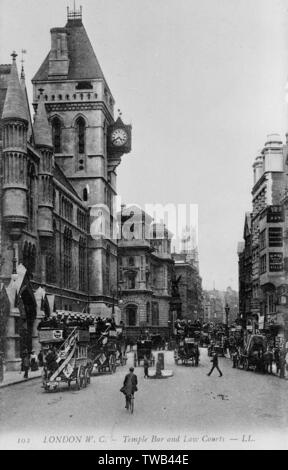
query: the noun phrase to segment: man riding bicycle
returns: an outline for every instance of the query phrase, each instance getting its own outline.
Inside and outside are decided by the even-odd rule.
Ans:
[[[129,374],[126,375],[124,381],[123,388],[122,390],[125,395],[126,400],[126,404],[125,408],[128,409],[129,407],[129,403],[130,399],[134,397],[134,392],[138,391],[137,384],[138,386],[138,381],[137,377],[134,373],[134,369],[132,366],[129,370]]]

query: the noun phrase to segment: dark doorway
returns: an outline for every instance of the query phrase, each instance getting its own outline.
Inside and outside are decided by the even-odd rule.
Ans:
[[[33,348],[32,342],[33,336],[33,330],[34,322],[36,318],[36,302],[33,293],[32,289],[27,287],[21,294],[19,300],[18,304],[20,312],[19,326],[20,344],[20,358],[26,349],[30,354]]]
[[[126,312],[127,326],[136,326],[137,324],[137,306],[129,306],[126,308]]]
[[[2,288],[0,292],[0,353],[4,353],[5,355],[6,349],[7,326],[10,310],[10,304],[8,296],[6,290],[4,286],[2,286]]]

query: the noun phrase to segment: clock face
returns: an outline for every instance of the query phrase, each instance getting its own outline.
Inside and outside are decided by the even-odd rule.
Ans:
[[[121,146],[125,144],[127,142],[128,138],[127,132],[123,129],[117,129],[113,131],[111,137],[111,142],[116,146]]]

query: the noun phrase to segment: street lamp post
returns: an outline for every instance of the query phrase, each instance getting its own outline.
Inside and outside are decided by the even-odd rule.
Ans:
[[[119,286],[118,285],[117,289],[114,287],[111,288],[112,300],[112,318],[114,321],[115,323],[115,301],[117,298],[118,300],[121,295],[121,287]]]
[[[230,308],[227,302],[225,307],[226,321],[226,330],[228,336],[229,328],[229,318]]]

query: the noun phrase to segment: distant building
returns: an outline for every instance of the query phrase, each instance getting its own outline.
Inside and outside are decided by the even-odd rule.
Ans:
[[[202,280],[199,274],[198,263],[198,258],[196,264],[191,257],[191,253],[182,253],[178,254],[174,252],[172,256],[175,263],[174,269],[175,269],[176,276],[179,280],[179,289],[182,306],[182,318],[188,319],[194,321],[198,319],[203,319],[204,316],[203,303]]]
[[[1,223],[0,248],[1,284],[5,286],[10,304],[5,320],[1,319],[0,335],[5,337],[5,360],[7,369],[19,370],[19,364],[24,350],[39,350],[37,327],[42,317],[58,309],[89,312],[94,315],[110,316],[114,300],[113,291],[117,286],[117,240],[113,239],[113,198],[116,194],[116,168],[120,164],[122,155],[130,151],[131,143],[130,126],[125,126],[120,118],[114,121],[114,99],[92,47],[82,21],[82,12],[69,11],[66,26],[51,29],[51,48],[33,79],[33,105],[35,112],[34,124],[30,115],[23,68],[19,79],[16,61],[17,54],[13,53],[12,65],[0,65],[0,166],[1,173],[0,192],[1,201],[0,214]],[[99,220],[97,236],[92,238],[90,229]],[[109,211],[108,221],[102,216]]]
[[[244,321],[245,326],[251,330],[263,332],[280,345],[287,341],[288,290],[287,249],[287,189],[288,185],[287,178],[287,145],[283,145],[279,135],[269,135],[264,147],[254,164],[254,185],[252,191],[252,201],[253,209],[248,223],[246,216],[244,235],[244,243],[238,251],[239,259],[240,312]]]
[[[135,340],[147,330],[151,333],[158,333],[168,338],[172,327],[172,311],[171,307],[172,293],[173,260],[171,254],[171,234],[163,224],[155,224],[150,216],[136,206],[122,207],[121,218],[121,238],[118,244],[118,276],[120,289],[119,294],[122,319],[126,327],[127,336]]]
[[[230,286],[224,291],[220,291],[215,289],[210,291],[204,291],[204,318],[205,322],[223,323],[224,325],[226,322],[226,313],[225,308],[228,304],[230,310],[228,319],[229,325],[235,322],[239,315],[239,311],[238,302],[239,304],[238,292],[233,290]]]

